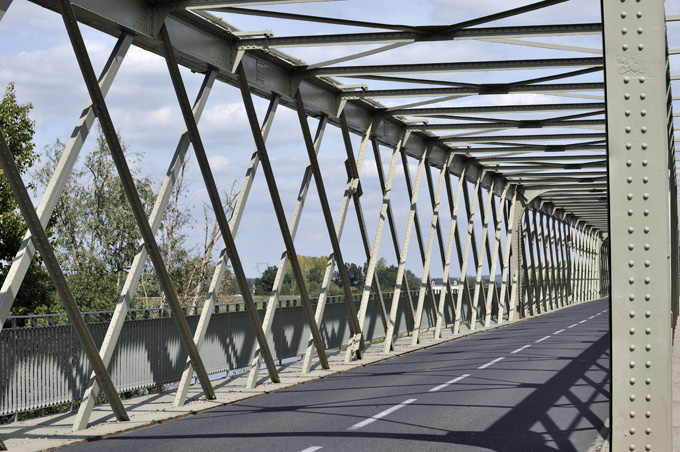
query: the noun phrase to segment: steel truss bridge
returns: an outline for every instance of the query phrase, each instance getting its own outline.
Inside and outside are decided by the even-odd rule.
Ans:
[[[363,21],[316,15],[312,0],[306,15],[285,11],[290,0],[30,0],[62,18],[90,97],[38,208],[33,205],[3,136],[0,142],[0,161],[29,229],[0,293],[0,325],[4,324],[33,254],[40,253],[94,372],[83,398],[75,428],[86,428],[96,397],[102,390],[119,422],[129,418],[107,369],[147,258],[153,263],[188,357],[174,404],[183,405],[192,376],[196,375],[206,398],[215,397],[200,351],[228,262],[234,271],[258,345],[248,385],[254,385],[261,362],[273,383],[279,378],[268,340],[277,303],[269,303],[262,322],[257,314],[235,240],[254,178],[264,176],[278,221],[270,233],[281,234],[285,247],[271,299],[276,302],[286,266],[293,270],[310,335],[302,371],[316,362],[327,369],[326,347],[319,331],[324,322],[325,294],[335,268],[339,271],[346,300],[353,300],[342,254],[349,247],[363,247],[368,264],[367,279],[358,305],[347,301],[349,337],[346,360],[362,359],[367,302],[374,293],[386,333],[385,352],[390,353],[397,305],[404,303],[413,320],[412,339],[418,343],[424,305],[430,303],[436,314],[435,334],[448,327],[457,332],[462,322],[489,324],[493,311],[500,323],[609,295],[611,299],[611,421],[613,450],[671,450],[671,347],[678,311],[678,217],[672,98],[673,58],[680,50],[667,48],[666,32],[680,16],[665,16],[663,0],[603,0],[600,20],[592,23],[532,23],[530,13],[558,8],[565,0],[541,1],[450,25],[388,24],[369,16]],[[100,350],[93,341],[44,231],[95,118],[99,121],[143,238]],[[107,106],[106,96],[130,45],[164,58],[185,125],[150,217],[145,214]],[[225,242],[195,335],[191,334],[154,237],[191,144]],[[233,217],[227,221],[197,123],[215,82],[239,91],[256,147],[247,168]],[[269,156],[267,135],[281,106],[296,112],[308,160],[294,212],[285,212]],[[307,292],[297,258],[295,239],[309,185],[316,187],[331,247],[321,294]],[[346,154],[344,195],[339,212],[332,213],[318,160],[324,129],[330,126],[341,129]],[[550,58],[533,59],[442,61],[435,50],[459,40],[482,42],[491,47],[520,46],[539,49]],[[389,311],[375,273],[381,239],[392,242],[399,272]],[[95,73],[80,31],[85,24],[118,39],[101,74]],[[238,28],[240,18],[257,18],[265,29],[270,20],[330,28],[339,32],[284,35]],[[417,165],[414,178],[404,170],[411,208],[403,224],[393,214],[391,194],[397,166]],[[423,265],[421,287],[407,287],[404,275],[410,239],[415,235]],[[345,56],[307,63],[294,56],[296,50],[320,46],[345,46]],[[465,274],[470,262],[475,269],[474,282],[463,277],[458,288],[448,282],[435,298],[430,275]],[[362,211],[362,198],[370,177],[378,177],[382,200],[379,211]],[[194,103],[188,98],[180,66],[202,75],[204,81]],[[349,210],[354,209],[362,243],[340,243]],[[418,47],[420,62],[398,60],[400,47]],[[376,175],[362,175],[363,160],[372,153],[378,166]],[[252,97],[266,98],[270,105],[265,115],[258,115]],[[599,46],[588,48],[575,46],[581,36],[595,37]],[[376,231],[368,230],[364,218],[378,216]],[[0,20],[13,1],[0,0]],[[479,83],[490,72],[503,82]],[[430,216],[429,229],[421,230],[419,217]],[[430,203],[417,203],[421,190],[427,190]],[[440,226],[440,215],[451,219],[449,231]],[[445,308],[454,314],[450,325],[442,321]],[[486,268],[490,277],[488,291],[481,286]],[[442,262],[432,262],[433,248],[438,247]],[[381,150],[390,152],[389,160],[381,162]],[[352,146],[352,136],[360,137],[360,147]],[[648,433],[645,437],[628,435],[635,430]],[[315,311],[309,298],[319,296]],[[380,63],[393,54],[392,64]]]

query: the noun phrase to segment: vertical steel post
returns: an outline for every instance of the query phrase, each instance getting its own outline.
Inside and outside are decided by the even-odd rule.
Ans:
[[[608,145],[609,219],[611,245],[612,397],[612,450],[636,450],[673,451],[672,424],[672,331],[669,317],[674,300],[673,280],[679,251],[672,245],[676,231],[669,226],[676,224],[671,205],[678,201],[671,196],[677,183],[674,172],[668,170],[675,165],[669,141],[669,106],[670,78],[668,74],[668,52],[666,44],[664,2],[660,0],[602,1],[606,97],[607,140]]]

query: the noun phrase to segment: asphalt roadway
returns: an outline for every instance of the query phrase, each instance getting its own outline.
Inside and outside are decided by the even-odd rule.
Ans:
[[[580,305],[511,325],[470,336],[343,373],[158,425],[70,447],[71,452],[100,451],[283,451],[287,452],[376,451],[516,451],[529,452],[552,451],[588,451],[609,414],[609,373],[610,345],[608,299]]]

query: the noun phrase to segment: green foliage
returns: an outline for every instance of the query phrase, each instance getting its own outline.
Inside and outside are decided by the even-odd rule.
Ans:
[[[327,257],[298,256],[298,258],[309,296],[314,298],[320,294],[327,261]],[[388,292],[395,289],[398,267],[394,265],[387,265],[386,259],[382,258],[377,261],[375,275],[379,278],[382,290]],[[367,262],[362,266],[352,263],[345,263],[349,281],[354,294],[363,290],[367,266]],[[270,266],[262,273],[261,277],[255,280],[255,295],[270,295],[278,267]],[[286,272],[280,295],[299,295],[298,290],[293,278],[291,267],[287,266]],[[329,289],[329,295],[337,295],[343,293],[339,272],[335,271],[333,275]],[[411,290],[419,288],[421,281],[411,270],[405,270],[405,275]],[[407,289],[402,285],[402,290]]]
[[[263,272],[261,276],[255,279],[255,295],[269,295],[272,291],[277,271],[277,266],[268,266]]]
[[[35,123],[28,117],[33,104],[18,104],[14,85],[10,84],[6,88],[0,106],[0,128],[21,174],[25,174],[32,166],[36,160],[37,156],[34,150],[33,138]],[[10,268],[11,262],[19,248],[27,228],[3,171],[0,168],[0,284],[4,281]],[[22,315],[34,312],[49,295],[53,290],[49,277],[37,257],[32,261],[19,291],[15,299],[13,313],[17,315]],[[28,184],[30,189],[33,184]]]
[[[53,246],[59,259],[77,303],[82,311],[110,310],[114,308],[124,279],[136,252],[141,236],[135,219],[129,207],[122,183],[111,157],[108,145],[100,129],[95,146],[85,157],[83,167],[75,169],[55,209],[52,220]],[[44,187],[48,183],[66,146],[58,139],[55,144],[44,149],[41,166],[35,173],[36,178]],[[135,156],[127,153],[127,158],[135,179],[135,185],[144,205],[150,210],[154,197],[151,181],[145,177],[138,177],[139,169],[134,166]],[[60,301],[54,297],[51,308],[62,311]]]

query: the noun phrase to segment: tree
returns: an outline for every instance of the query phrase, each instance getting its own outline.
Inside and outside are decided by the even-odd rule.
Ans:
[[[345,262],[345,267],[349,282],[351,287],[357,289],[362,290],[363,288],[365,277],[365,271],[363,267],[353,263],[349,263]],[[333,277],[333,283],[342,288],[342,281],[339,272],[335,270]]]
[[[114,306],[128,270],[136,252],[141,235],[126,198],[121,179],[118,175],[103,133],[99,130],[95,147],[84,158],[83,166],[75,169],[55,209],[52,220],[53,245],[80,309],[84,311],[97,310],[111,310]],[[43,185],[47,184],[64,150],[64,144],[58,139],[54,145],[46,147],[43,154],[44,160],[35,174],[37,180]],[[140,198],[149,213],[154,198],[151,180],[146,177],[138,177],[139,170],[135,165],[137,155],[126,153]],[[124,151],[126,147],[121,141]]]
[[[35,123],[28,117],[32,107],[31,103],[21,104],[17,102],[14,84],[9,84],[6,88],[0,106],[0,128],[21,174],[26,174],[36,161],[37,155],[34,149],[33,139]],[[12,261],[22,241],[27,228],[7,180],[0,168],[0,283],[4,282]],[[15,299],[13,313],[17,315],[22,315],[35,311],[54,290],[38,255],[33,260],[30,265],[21,287]],[[27,184],[29,188],[33,188],[33,184]]]
[[[277,272],[277,266],[268,266],[263,272],[261,276],[255,280],[255,295],[269,295],[272,291],[275,280]]]

